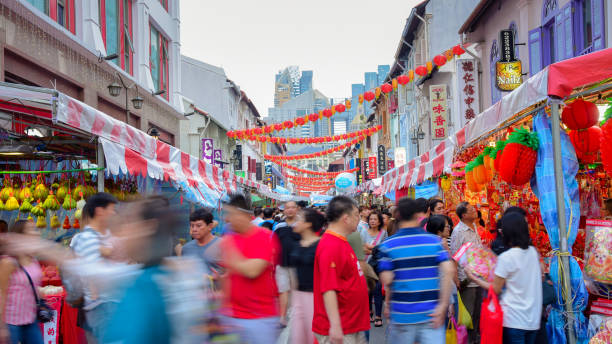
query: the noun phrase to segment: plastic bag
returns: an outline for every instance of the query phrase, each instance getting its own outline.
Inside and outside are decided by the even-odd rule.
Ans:
[[[462,325],[457,325],[457,324],[454,318],[452,318],[453,323],[454,323],[456,328],[457,344],[468,344],[468,332],[466,327]]]
[[[446,330],[446,344],[457,344],[457,333],[456,331],[454,318],[450,318],[448,322]]]
[[[460,295],[460,293],[457,293],[458,305],[458,313],[459,311],[458,319],[459,325],[462,325],[471,330],[473,327],[472,319],[470,314],[462,302]]]
[[[494,291],[492,285],[489,289],[487,297],[483,301],[481,309],[480,327],[481,337],[481,344],[502,344],[503,332],[503,312],[498,299],[497,295]]]

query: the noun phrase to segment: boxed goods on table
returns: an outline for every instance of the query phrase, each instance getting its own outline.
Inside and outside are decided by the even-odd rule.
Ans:
[[[497,260],[497,256],[492,251],[485,247],[471,243],[467,243],[460,247],[460,248],[453,257],[454,260],[465,269],[466,268],[473,272],[477,276],[487,281],[492,282],[494,278],[494,271]]]

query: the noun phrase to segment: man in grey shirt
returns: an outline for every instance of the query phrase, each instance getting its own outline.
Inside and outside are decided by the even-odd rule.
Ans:
[[[212,230],[217,224],[211,212],[205,209],[196,209],[190,216],[190,234],[193,239],[184,245],[182,249],[182,256],[188,256],[197,257],[210,272],[212,276],[217,276],[221,273],[219,264],[221,259],[220,248],[220,239],[212,234]]]

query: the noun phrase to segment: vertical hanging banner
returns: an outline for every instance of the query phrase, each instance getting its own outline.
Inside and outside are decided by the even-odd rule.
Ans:
[[[355,161],[355,166],[359,166],[360,168],[360,169],[357,170],[356,175],[357,179],[357,183],[360,184],[364,182],[364,173],[363,173],[365,170],[361,168],[362,167],[361,159],[360,158],[356,158]]]
[[[386,150],[384,145],[378,145],[377,151],[378,165],[378,175],[383,176],[386,171],[387,167],[386,158]]]
[[[394,162],[395,166],[400,167],[406,164],[406,151],[405,147],[395,147],[394,150]]]
[[[223,168],[224,165],[222,161],[222,150],[220,149],[214,149],[213,157],[214,163],[217,166],[221,168]]]
[[[477,63],[475,59],[457,59],[458,82],[458,86],[460,104],[461,122],[461,128],[470,120],[476,117],[479,112],[479,87],[477,75]]]
[[[203,140],[202,138],[202,160],[210,164],[214,163],[213,159],[214,151],[213,146],[214,148],[214,143],[213,139],[208,138],[204,138]]]
[[[376,179],[377,175],[377,160],[376,156],[369,156],[368,159],[368,175],[369,179]]]
[[[446,85],[431,85],[429,94],[430,98],[431,120],[431,127],[432,129],[431,136],[433,140],[442,140],[446,138],[447,134],[448,110]]]
[[[370,178],[369,167],[369,159],[364,157],[362,160],[363,166],[362,171],[363,177],[363,181],[366,181],[372,179]]]

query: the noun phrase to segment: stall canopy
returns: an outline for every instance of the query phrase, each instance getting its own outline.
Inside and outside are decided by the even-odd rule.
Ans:
[[[155,139],[146,133],[123,122],[119,121],[92,107],[55,90],[0,83],[0,108],[52,120],[55,124],[87,134],[98,137],[102,145],[108,173],[114,175],[126,174],[146,176],[155,179],[174,182],[178,186],[184,189],[190,195],[194,195],[195,200],[209,206],[211,199],[219,200],[223,194],[238,191],[241,185],[252,187],[262,195],[280,200],[286,200],[293,195],[280,195],[270,190],[267,186],[236,175],[200,160],[170,145]]]
[[[603,50],[551,64],[541,71],[527,80],[519,87],[506,95],[499,101],[478,115],[464,126],[439,144],[433,149],[412,160],[403,166],[399,166],[387,172],[382,178],[382,186],[385,193],[421,183],[428,178],[437,176],[444,172],[450,172],[454,150],[466,145],[470,145],[478,141],[492,131],[519,114],[524,113],[537,104],[546,102],[549,97],[565,98],[578,88],[612,78],[612,48]]]

